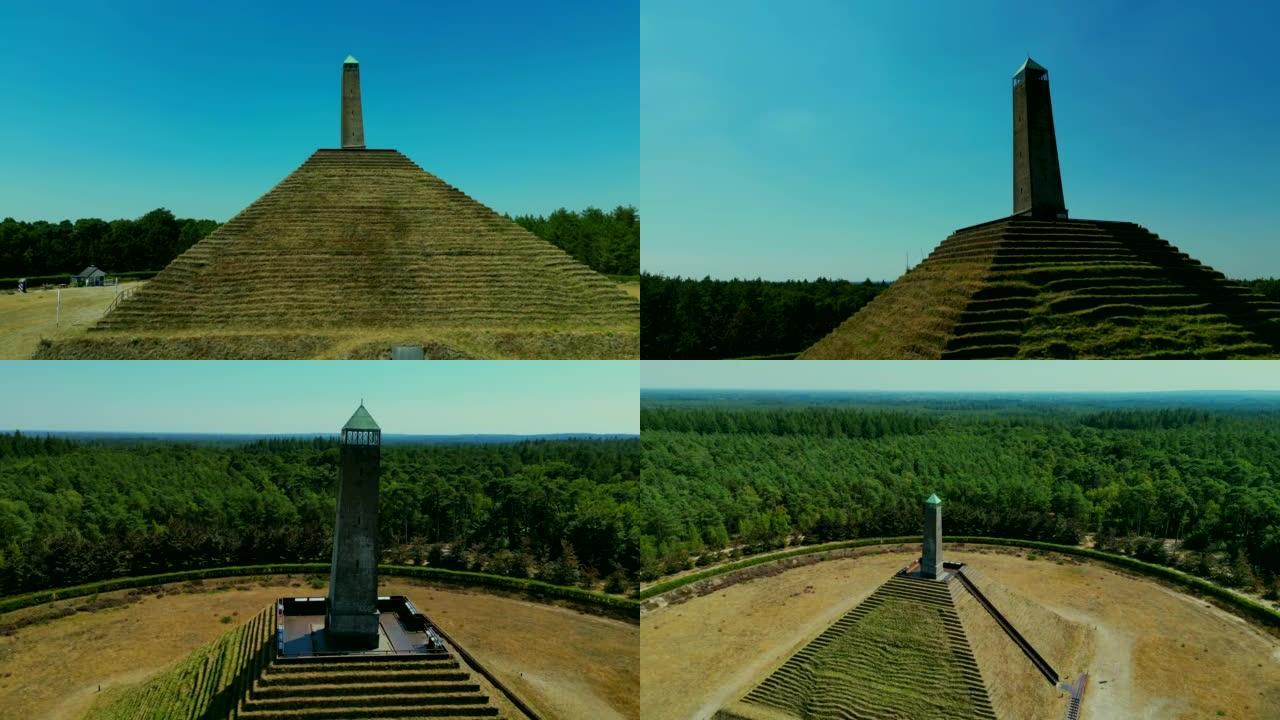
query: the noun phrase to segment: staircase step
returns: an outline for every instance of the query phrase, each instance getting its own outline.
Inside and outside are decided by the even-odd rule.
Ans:
[[[243,710],[237,716],[242,720],[295,720],[300,718],[312,720],[358,720],[366,718],[394,718],[403,720],[421,718],[451,718],[494,717],[498,716],[498,709],[491,706],[462,705],[458,706],[435,706],[406,705],[400,706],[322,708],[295,709]]]

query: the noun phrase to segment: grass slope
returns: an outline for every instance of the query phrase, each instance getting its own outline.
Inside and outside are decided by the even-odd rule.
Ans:
[[[923,262],[909,271],[829,334],[799,355],[799,359],[877,359],[882,358],[939,359],[950,333],[971,300],[982,288],[993,253],[992,249],[944,263]]]
[[[431,357],[523,358],[528,357],[639,357],[639,303],[605,277],[425,171],[397,151],[319,150],[268,193],[174,260],[138,294],[112,311],[85,337],[58,342],[40,353],[41,358],[238,358],[381,357],[396,343],[423,344]]]
[[[1067,695],[1049,684],[985,609],[961,586],[957,585],[955,605],[976,659],[986,674],[992,704],[999,717],[1020,718],[1027,720],[1058,720],[1065,712]],[[994,606],[1065,680],[1072,681],[1082,672],[1088,670],[1087,663],[1093,655],[1093,640],[1089,630],[1007,589],[970,564],[965,569],[966,574]]]
[[[1079,661],[1088,654],[1081,651],[1085,642],[1086,628],[1010,590],[978,566],[969,565],[964,568],[964,573],[1019,632],[1055,669],[1063,678],[1074,680],[1075,676],[1087,669]],[[983,610],[966,592],[960,597],[972,602],[977,609]],[[1036,674],[1036,679],[1047,686],[1042,676]],[[970,633],[971,645],[974,639]]]
[[[94,706],[83,720],[159,720],[195,718],[235,718],[241,699],[252,680],[265,665],[270,656],[275,635],[275,608],[273,604],[244,625],[196,651],[172,667],[143,684],[132,687]]]
[[[1007,218],[955,232],[917,266],[871,303],[800,356],[805,359],[864,358],[1230,358],[1264,357],[1280,355],[1280,305],[1228,280],[1137,224],[1099,221],[1049,221]]]
[[[981,676],[945,584],[894,577],[789,659],[724,715],[733,718],[739,705],[763,705],[802,720],[836,717],[881,718],[935,718],[939,720],[994,719]],[[735,714],[752,716],[751,708]]]

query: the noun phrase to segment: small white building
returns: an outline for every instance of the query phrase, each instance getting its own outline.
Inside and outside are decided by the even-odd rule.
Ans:
[[[91,265],[83,270],[80,274],[71,276],[70,281],[70,285],[74,287],[79,286],[100,286],[104,285],[107,277],[106,273],[95,266]]]

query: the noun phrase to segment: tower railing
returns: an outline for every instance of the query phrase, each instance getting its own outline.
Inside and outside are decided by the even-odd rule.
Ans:
[[[353,445],[374,446],[380,444],[380,431],[376,430],[343,430],[341,437],[341,444],[348,445]]]

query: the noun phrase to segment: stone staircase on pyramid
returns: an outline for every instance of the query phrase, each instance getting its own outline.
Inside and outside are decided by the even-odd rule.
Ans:
[[[275,658],[255,681],[242,702],[238,716],[243,720],[333,720],[373,718],[460,718],[497,717],[499,712],[469,670],[446,650],[430,654],[406,655]]]
[[[792,656],[784,664],[743,697],[739,706],[762,705],[790,716],[817,717],[884,718],[903,717],[904,709],[894,705],[887,687],[931,687],[947,678],[961,687],[968,701],[942,710],[939,717],[996,720],[981,673],[956,612],[950,583],[920,579],[901,574],[893,577]],[[916,675],[887,677],[882,670],[886,648],[859,644],[848,653],[833,657],[829,650],[886,603],[904,603],[938,613],[945,635],[932,662],[911,667]],[[738,712],[729,707],[720,717],[749,717],[755,715],[748,708]],[[823,655],[827,666],[822,677],[815,676],[814,661]],[[810,698],[812,688],[822,686],[822,697]],[[856,679],[874,678],[875,684],[860,684]]]
[[[802,357],[933,357],[949,359],[1033,357],[1258,357],[1280,355],[1280,303],[1268,301],[1181,252],[1161,238],[1135,223],[1081,220],[1045,220],[1011,217],[956,231],[919,264]]]

